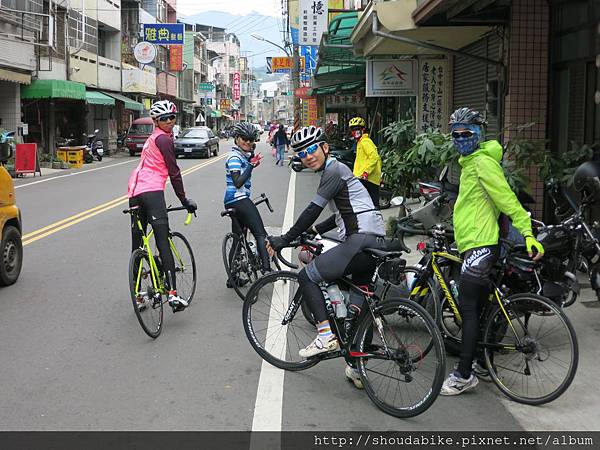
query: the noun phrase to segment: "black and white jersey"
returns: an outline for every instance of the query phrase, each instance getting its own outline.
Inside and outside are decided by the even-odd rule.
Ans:
[[[333,158],[329,158],[324,169],[316,195],[312,202],[323,208],[328,204],[335,215],[336,223],[340,230],[341,237],[346,237],[355,233],[370,234],[378,236],[385,236],[385,228],[383,218],[379,210],[375,209],[373,202],[367,190],[346,165],[339,162]]]

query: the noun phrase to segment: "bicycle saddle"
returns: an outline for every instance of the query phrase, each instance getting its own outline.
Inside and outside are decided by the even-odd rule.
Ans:
[[[371,248],[367,248],[363,249],[363,251],[364,252],[379,259],[385,259],[396,258],[402,256],[403,253],[400,251],[390,251]]]
[[[235,215],[235,209],[231,208],[229,208],[221,212],[221,217],[228,216],[232,217],[231,216]]]

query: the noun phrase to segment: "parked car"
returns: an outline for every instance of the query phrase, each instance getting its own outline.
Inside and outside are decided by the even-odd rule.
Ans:
[[[219,138],[215,136],[211,129],[204,126],[188,128],[180,133],[179,137],[175,140],[175,151],[176,157],[182,156],[187,157],[207,157],[216,156],[219,152]]]
[[[136,153],[142,153],[143,146],[149,136],[153,133],[154,129],[153,120],[149,117],[145,117],[143,118],[135,119],[129,128],[125,142],[131,156],[135,156]]]
[[[15,202],[15,193],[12,179],[8,172],[3,165],[12,155],[14,149],[6,133],[0,139],[0,231],[1,235],[0,248],[0,286],[5,286],[10,285],[16,282],[20,274],[23,258],[22,236],[21,213]]]

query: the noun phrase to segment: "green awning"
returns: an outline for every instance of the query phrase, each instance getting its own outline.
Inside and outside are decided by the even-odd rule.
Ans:
[[[321,43],[319,49],[319,58],[315,78],[325,75],[341,72],[347,72],[359,74],[365,72],[365,63],[363,57],[358,57],[353,54],[352,45],[350,38],[352,32],[358,21],[358,12],[351,12],[337,15],[329,24],[328,32],[322,35]],[[349,46],[348,48],[328,47],[328,45],[342,45]]]
[[[221,111],[219,110],[213,110],[210,115],[211,115],[212,118],[221,118],[222,116]]]
[[[86,100],[86,91],[84,83],[62,80],[45,80],[37,79],[27,86],[21,86],[21,99],[33,99],[56,98],[82,100]]]
[[[359,91],[365,87],[365,80],[360,80],[358,81],[340,83],[333,85],[317,87],[312,89],[309,93],[310,96],[319,95],[335,94],[344,93],[349,93]]]
[[[115,99],[124,103],[125,109],[136,111],[143,111],[144,107],[142,103],[137,102],[125,96],[115,93],[103,91],[101,92]]]
[[[94,105],[100,105],[113,106],[115,105],[115,101],[113,98],[106,95],[101,92],[97,91],[86,91],[86,103]]]

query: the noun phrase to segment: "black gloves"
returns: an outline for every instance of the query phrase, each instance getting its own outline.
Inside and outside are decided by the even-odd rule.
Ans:
[[[272,248],[277,252],[281,251],[284,248],[288,245],[290,241],[282,235],[283,236],[270,236],[267,238]]]
[[[191,199],[186,198],[182,203],[183,206],[187,209],[189,213],[194,213],[197,209],[198,208],[196,202]]]

